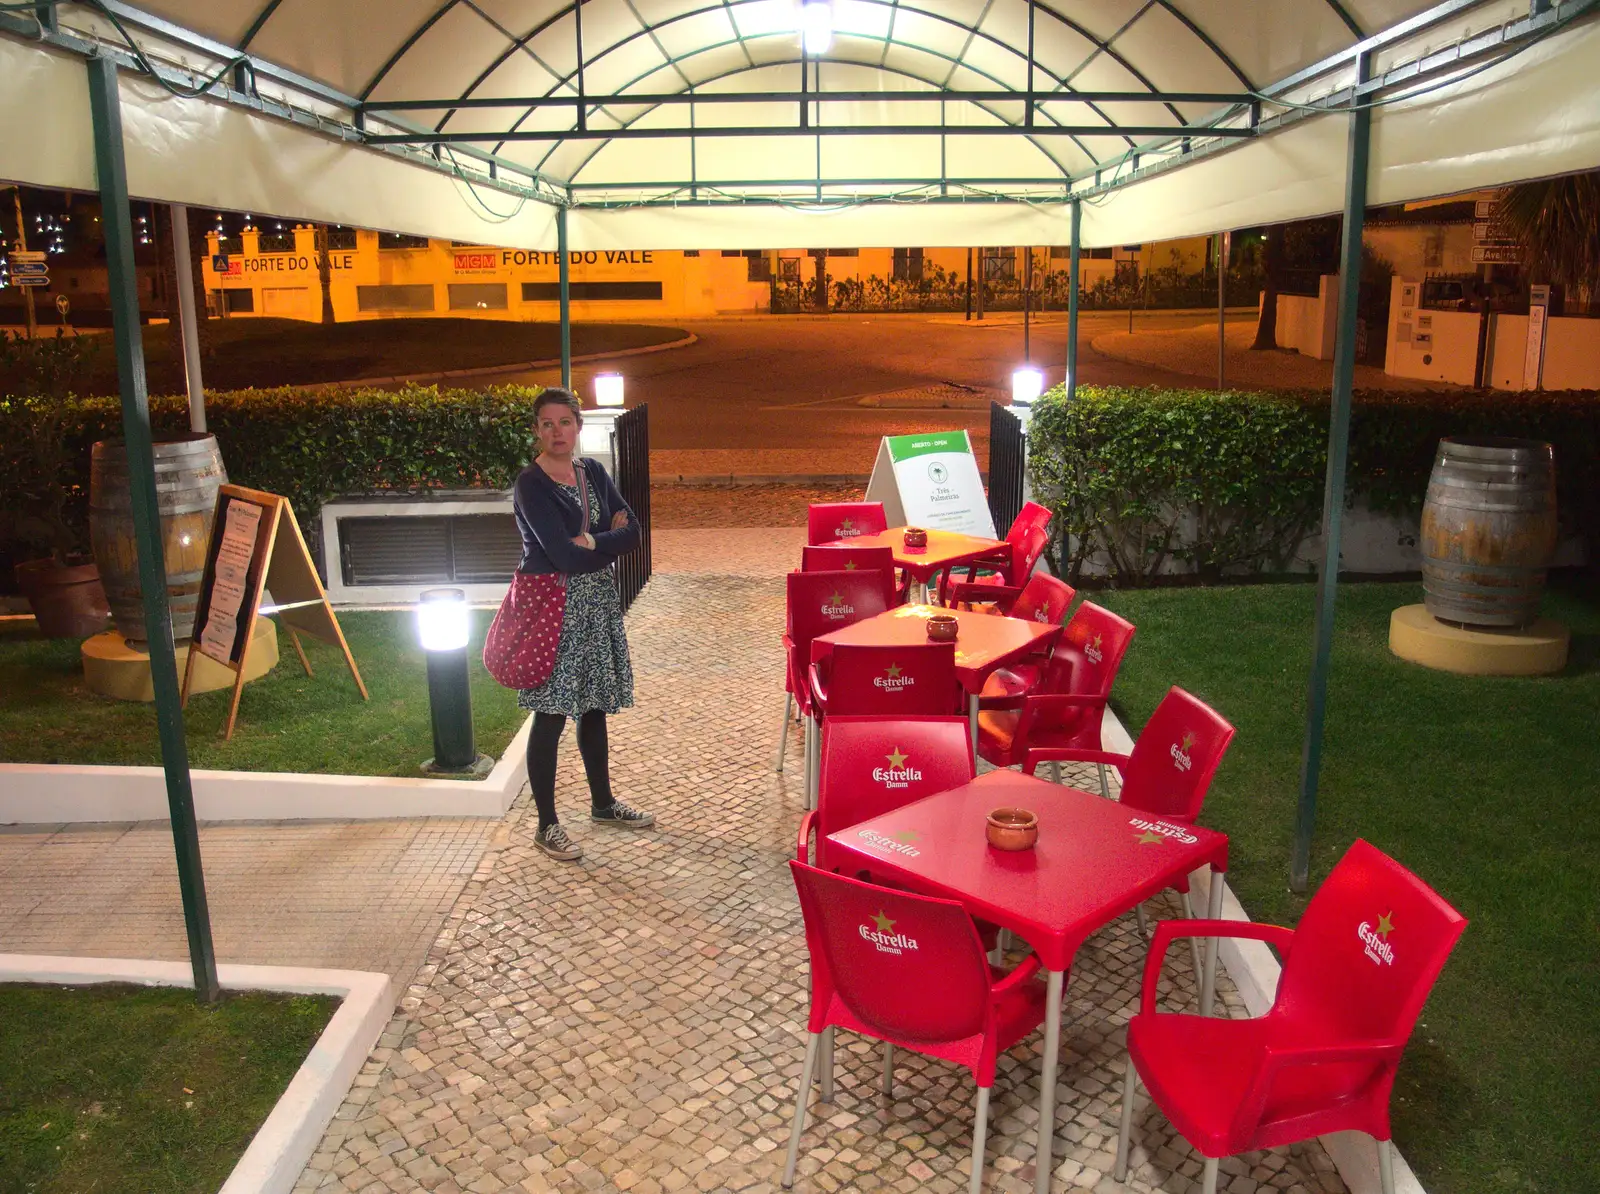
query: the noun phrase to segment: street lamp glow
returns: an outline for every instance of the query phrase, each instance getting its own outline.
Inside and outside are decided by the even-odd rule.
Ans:
[[[1039,368],[1031,366],[1023,366],[1014,371],[1012,377],[1012,404],[1018,406],[1029,406],[1041,396],[1044,388],[1044,373]]]
[[[596,405],[602,407],[620,407],[624,405],[624,379],[621,373],[605,373],[594,376],[593,383]]]
[[[801,8],[801,27],[803,51],[808,54],[823,55],[830,48],[833,34],[833,15],[831,3],[821,0],[807,0]]]
[[[465,648],[469,639],[469,611],[463,589],[446,589],[423,590],[416,610],[419,641],[423,649],[430,652],[459,650]]]

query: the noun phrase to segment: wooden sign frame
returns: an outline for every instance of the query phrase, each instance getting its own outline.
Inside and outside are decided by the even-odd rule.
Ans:
[[[265,615],[260,608],[264,592],[270,589],[275,603],[265,614],[277,614],[308,677],[314,675],[297,633],[302,632],[339,647],[364,701],[369,695],[322,584],[287,497],[225,483],[220,485],[182,688],[181,707],[186,706],[197,657],[201,654],[236,673],[223,738],[232,739],[244,682],[246,663],[254,638],[256,620]],[[217,563],[225,533],[227,512],[232,501],[260,509],[254,544],[244,582],[244,594],[236,618],[236,634],[225,659],[202,650],[201,636],[209,621],[217,576]]]

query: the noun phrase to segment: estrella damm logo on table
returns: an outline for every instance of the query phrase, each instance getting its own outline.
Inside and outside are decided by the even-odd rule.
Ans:
[[[894,927],[899,922],[887,917],[881,909],[869,918],[872,924],[863,923],[858,926],[858,932],[862,938],[872,944],[879,952],[900,956],[907,950],[915,950],[919,948],[916,939],[902,932],[895,932]]]
[[[826,617],[835,620],[855,614],[854,606],[846,603],[841,592],[835,591],[824,603],[821,607],[821,613]]]
[[[872,778],[889,789],[907,789],[910,783],[922,781],[922,772],[908,765],[908,756],[900,751],[896,744],[892,753],[884,756],[891,766],[874,768]]]
[[[1185,734],[1179,743],[1175,743],[1171,746],[1170,751],[1176,769],[1182,772],[1186,772],[1191,769],[1193,765],[1190,753],[1195,740],[1195,735],[1191,732]]]
[[[1138,841],[1142,844],[1159,844],[1163,839],[1170,838],[1184,844],[1194,844],[1199,841],[1198,837],[1183,827],[1160,820],[1150,820],[1138,817],[1129,819],[1130,826],[1143,831]]]
[[[919,836],[916,831],[904,830],[890,836],[871,829],[864,829],[857,832],[858,839],[870,845],[891,853],[895,853],[908,857],[919,857],[922,852],[913,845]]]
[[[1099,665],[1103,660],[1103,635],[1096,634],[1093,638],[1087,641],[1084,646],[1084,656],[1092,665]]]
[[[903,670],[897,663],[891,663],[887,668],[884,675],[873,677],[873,683],[875,687],[890,691],[898,691],[915,685],[915,677],[903,675]]]
[[[1358,927],[1357,934],[1363,944],[1365,956],[1376,965],[1385,966],[1392,966],[1394,962],[1394,950],[1389,938],[1394,929],[1391,911],[1380,916],[1375,930],[1365,919]]]

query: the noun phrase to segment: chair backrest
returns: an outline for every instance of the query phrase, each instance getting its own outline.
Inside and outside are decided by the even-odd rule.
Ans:
[[[803,548],[802,571],[865,570],[880,570],[892,572],[894,568],[893,549],[887,546],[862,546],[807,545]]]
[[[1018,539],[1012,542],[1012,559],[1007,582],[1014,585],[1024,585],[1031,575],[1048,542],[1048,530],[1040,526],[1029,526],[1024,528]]]
[[[1023,506],[1007,531],[1006,540],[1010,542],[1018,542],[1024,530],[1031,527],[1046,529],[1053,515],[1049,508],[1033,501],[1027,501]]]
[[[1062,623],[1077,591],[1071,585],[1047,573],[1040,572],[1029,577],[1009,612],[1011,617],[1055,625]]]
[[[894,647],[841,645],[834,647],[828,669],[827,715],[946,716],[956,710],[957,692],[954,643],[946,642]]]
[[[1305,1030],[1307,1044],[1380,1041],[1400,1045],[1408,1038],[1437,977],[1467,923],[1465,918],[1414,874],[1368,842],[1357,839],[1310,900],[1300,920],[1280,978],[1272,1013]]]
[[[805,691],[804,673],[811,660],[811,643],[816,636],[837,630],[886,610],[894,604],[892,572],[839,570],[826,572],[790,572],[787,577],[787,628],[793,651],[790,662],[791,682],[799,685],[793,691]]]
[[[959,717],[828,716],[823,723],[817,816],[818,862],[824,866],[822,842],[826,835],[932,795],[970,782],[977,773],[967,719]]]
[[[1141,732],[1123,772],[1121,804],[1163,818],[1190,822],[1198,815],[1213,776],[1234,735],[1234,727],[1200,699],[1175,686],[1168,691]]]
[[[1052,654],[1052,667],[1047,674],[1047,690],[1105,697],[1109,696],[1122,661],[1135,633],[1133,624],[1101,606],[1085,599],[1068,621]],[[1055,679],[1058,669],[1070,670],[1070,675]]]
[[[888,529],[883,502],[860,502],[811,504],[808,509],[808,543],[813,545],[822,544],[866,534],[874,534]]]
[[[791,861],[805,924],[812,979],[811,1031],[820,1030],[822,1015],[835,993],[861,1022],[886,1038],[900,1041],[937,1042],[962,1040],[984,1030],[991,989],[990,972],[976,928],[961,904],[888,889]]]

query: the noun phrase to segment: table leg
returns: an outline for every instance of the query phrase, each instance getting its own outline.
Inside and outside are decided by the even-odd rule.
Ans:
[[[973,693],[968,696],[968,711],[969,733],[974,755],[976,755],[978,740],[979,694]]]
[[[1205,964],[1200,995],[1200,1016],[1210,1016],[1212,1008],[1219,943],[1218,937],[1211,937],[1206,940]],[[1212,868],[1210,872],[1207,915],[1209,919],[1217,919],[1221,916],[1223,897],[1224,874]]]
[[[1064,971],[1048,971],[1044,1050],[1041,1063],[1040,1086],[1040,1121],[1036,1160],[1036,1194],[1049,1194],[1052,1171],[1052,1156],[1054,1113],[1054,1099],[1060,1041],[1060,1027],[1063,997]]]

